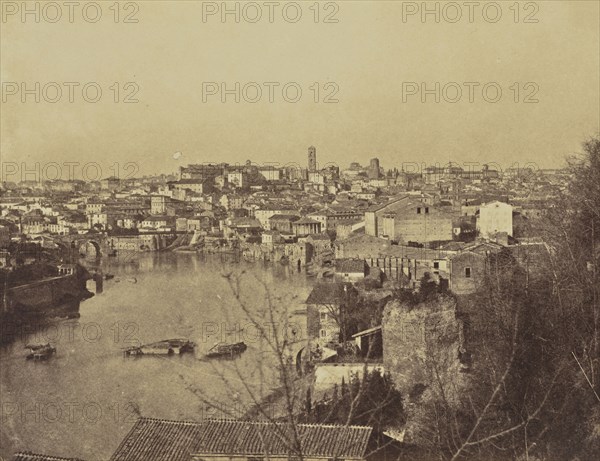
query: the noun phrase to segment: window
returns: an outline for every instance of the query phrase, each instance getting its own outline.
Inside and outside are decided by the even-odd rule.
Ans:
[[[417,214],[421,214],[421,207],[417,207]]]
[[[469,267],[465,267],[465,277],[467,278],[471,278],[471,268]]]
[[[320,320],[322,321],[326,321],[327,319],[327,313],[325,312],[321,312],[320,315]]]
[[[425,212],[426,214],[429,213],[429,208],[427,207],[425,207]]]
[[[433,268],[435,269],[439,269],[439,261],[438,263],[437,261],[433,263]]]
[[[320,336],[323,338],[327,336],[327,333],[325,329],[321,329],[320,332]]]

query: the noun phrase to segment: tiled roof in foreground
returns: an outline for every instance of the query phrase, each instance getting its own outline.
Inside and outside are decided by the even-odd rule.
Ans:
[[[294,454],[293,445],[294,435],[291,427],[283,423],[236,421],[224,420],[204,423],[200,438],[193,448],[193,453],[202,454],[268,455],[272,456]],[[296,426],[303,455],[310,457],[339,458],[363,458],[372,429],[368,427],[312,424],[308,425],[300,424]]]
[[[207,420],[199,423],[141,418],[123,441],[110,461],[190,461],[192,454],[203,455],[212,454],[235,455],[253,455],[286,456],[295,454],[290,441],[294,440],[291,428],[283,423],[225,420]],[[304,456],[328,458],[359,459],[364,458],[372,428],[359,426],[346,426],[311,424],[298,424],[297,428],[302,451]]]
[[[30,452],[20,452],[13,455],[12,461],[83,461],[77,458],[68,458],[51,456],[39,454],[35,454]]]
[[[200,436],[201,427],[200,423],[177,421],[172,421],[140,418],[121,443],[111,458],[111,461],[191,461],[190,447]]]

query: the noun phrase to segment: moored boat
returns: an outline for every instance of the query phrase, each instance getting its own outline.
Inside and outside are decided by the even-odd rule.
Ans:
[[[131,346],[133,347],[126,348],[123,352],[124,355],[127,356],[134,356],[143,355],[141,348],[142,347],[135,346]]]
[[[151,355],[177,355],[189,352],[193,352],[196,344],[186,339],[170,339],[139,346],[135,346],[125,349],[124,354],[126,356]]]
[[[240,342],[231,344],[221,343],[215,344],[206,354],[207,357],[231,357],[242,353],[247,349],[247,345],[243,342]]]
[[[29,350],[29,354],[25,357],[28,359],[33,359],[40,360],[49,358],[51,355],[56,353],[56,348],[48,343],[46,344],[29,344],[24,347]]]

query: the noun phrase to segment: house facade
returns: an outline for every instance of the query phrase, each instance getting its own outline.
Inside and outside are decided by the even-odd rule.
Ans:
[[[275,230],[288,234],[293,234],[293,223],[301,218],[299,216],[291,214],[273,214],[268,220],[268,229]]]
[[[348,259],[339,259],[335,261],[335,278],[338,280],[348,282],[355,282],[363,279],[368,273],[368,265],[364,259],[357,258],[355,259],[350,258]]]
[[[397,241],[401,244],[407,244],[411,242],[425,243],[445,241],[451,241],[453,238],[453,219],[452,215],[438,208],[421,201],[413,201],[411,200],[394,213],[387,213],[383,215],[383,235],[392,240]]]
[[[479,212],[479,216],[477,220],[477,229],[482,237],[488,238],[492,238],[498,233],[506,232],[508,236],[513,236],[513,207],[509,204],[497,201],[496,201],[480,206]]]
[[[318,344],[323,345],[340,342],[342,318],[345,309],[356,299],[357,293],[351,282],[327,282],[316,284],[306,300],[307,310],[307,329],[309,338]]]

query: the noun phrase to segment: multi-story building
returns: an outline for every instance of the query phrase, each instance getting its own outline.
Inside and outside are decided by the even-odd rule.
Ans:
[[[497,201],[496,201],[480,206],[478,219],[477,220],[477,229],[482,237],[487,238],[492,238],[499,233],[505,233],[509,236],[513,236],[513,207],[509,204]]]
[[[245,172],[241,171],[235,171],[227,173],[227,181],[229,185],[239,188],[245,188],[248,184],[248,176]]]
[[[264,230],[271,230],[270,223],[270,218],[275,215],[300,215],[292,206],[283,206],[267,205],[254,210],[254,216],[260,223]]]
[[[223,194],[219,200],[219,204],[227,210],[232,210],[241,209],[245,199],[242,195],[228,194]]]
[[[293,233],[297,236],[307,236],[311,234],[318,234],[322,231],[320,222],[310,218],[304,217],[292,223]]]
[[[104,207],[104,202],[101,201],[96,199],[92,199],[87,201],[85,208],[87,214],[97,213],[101,212]]]
[[[103,210],[97,213],[92,213],[88,215],[88,220],[89,228],[99,228],[102,230],[107,230],[113,228],[117,226],[117,222],[121,215],[111,210]]]
[[[409,242],[428,243],[442,241],[448,241],[453,239],[453,214],[424,201],[418,196],[403,195],[395,198],[383,204],[377,205],[365,212],[365,230],[367,235],[387,238],[405,244]]]
[[[166,213],[168,199],[170,198],[162,195],[151,196],[151,206],[150,213],[154,215],[158,215]]]
[[[347,210],[343,209],[339,210],[329,208],[312,213],[308,216],[312,219],[321,222],[321,231],[334,230],[340,225],[355,221],[364,217],[364,211]]]
[[[292,214],[275,214],[268,219],[269,223],[268,225],[268,229],[275,230],[285,234],[293,234],[293,223],[301,218],[299,216]]]
[[[259,167],[258,172],[268,181],[280,181],[282,178],[282,170],[273,166],[262,166],[264,167]]]
[[[143,220],[140,225],[140,230],[147,231],[151,230],[162,231],[171,231],[175,230],[176,221],[174,217],[170,216],[160,215],[155,216],[151,216]]]
[[[402,208],[383,216],[383,224],[382,235],[401,244],[408,244],[409,242],[422,243],[441,242],[453,240],[453,214],[434,206],[429,205],[419,200],[410,200],[404,204]]]
[[[200,194],[204,194],[211,193],[214,189],[213,185],[214,181],[211,177],[211,179],[182,179],[175,182],[169,183],[169,186],[175,190],[190,191]]]
[[[408,195],[401,195],[391,199],[387,202],[372,206],[365,213],[365,234],[378,237],[383,234],[383,216],[394,212],[403,208],[410,198]]]

